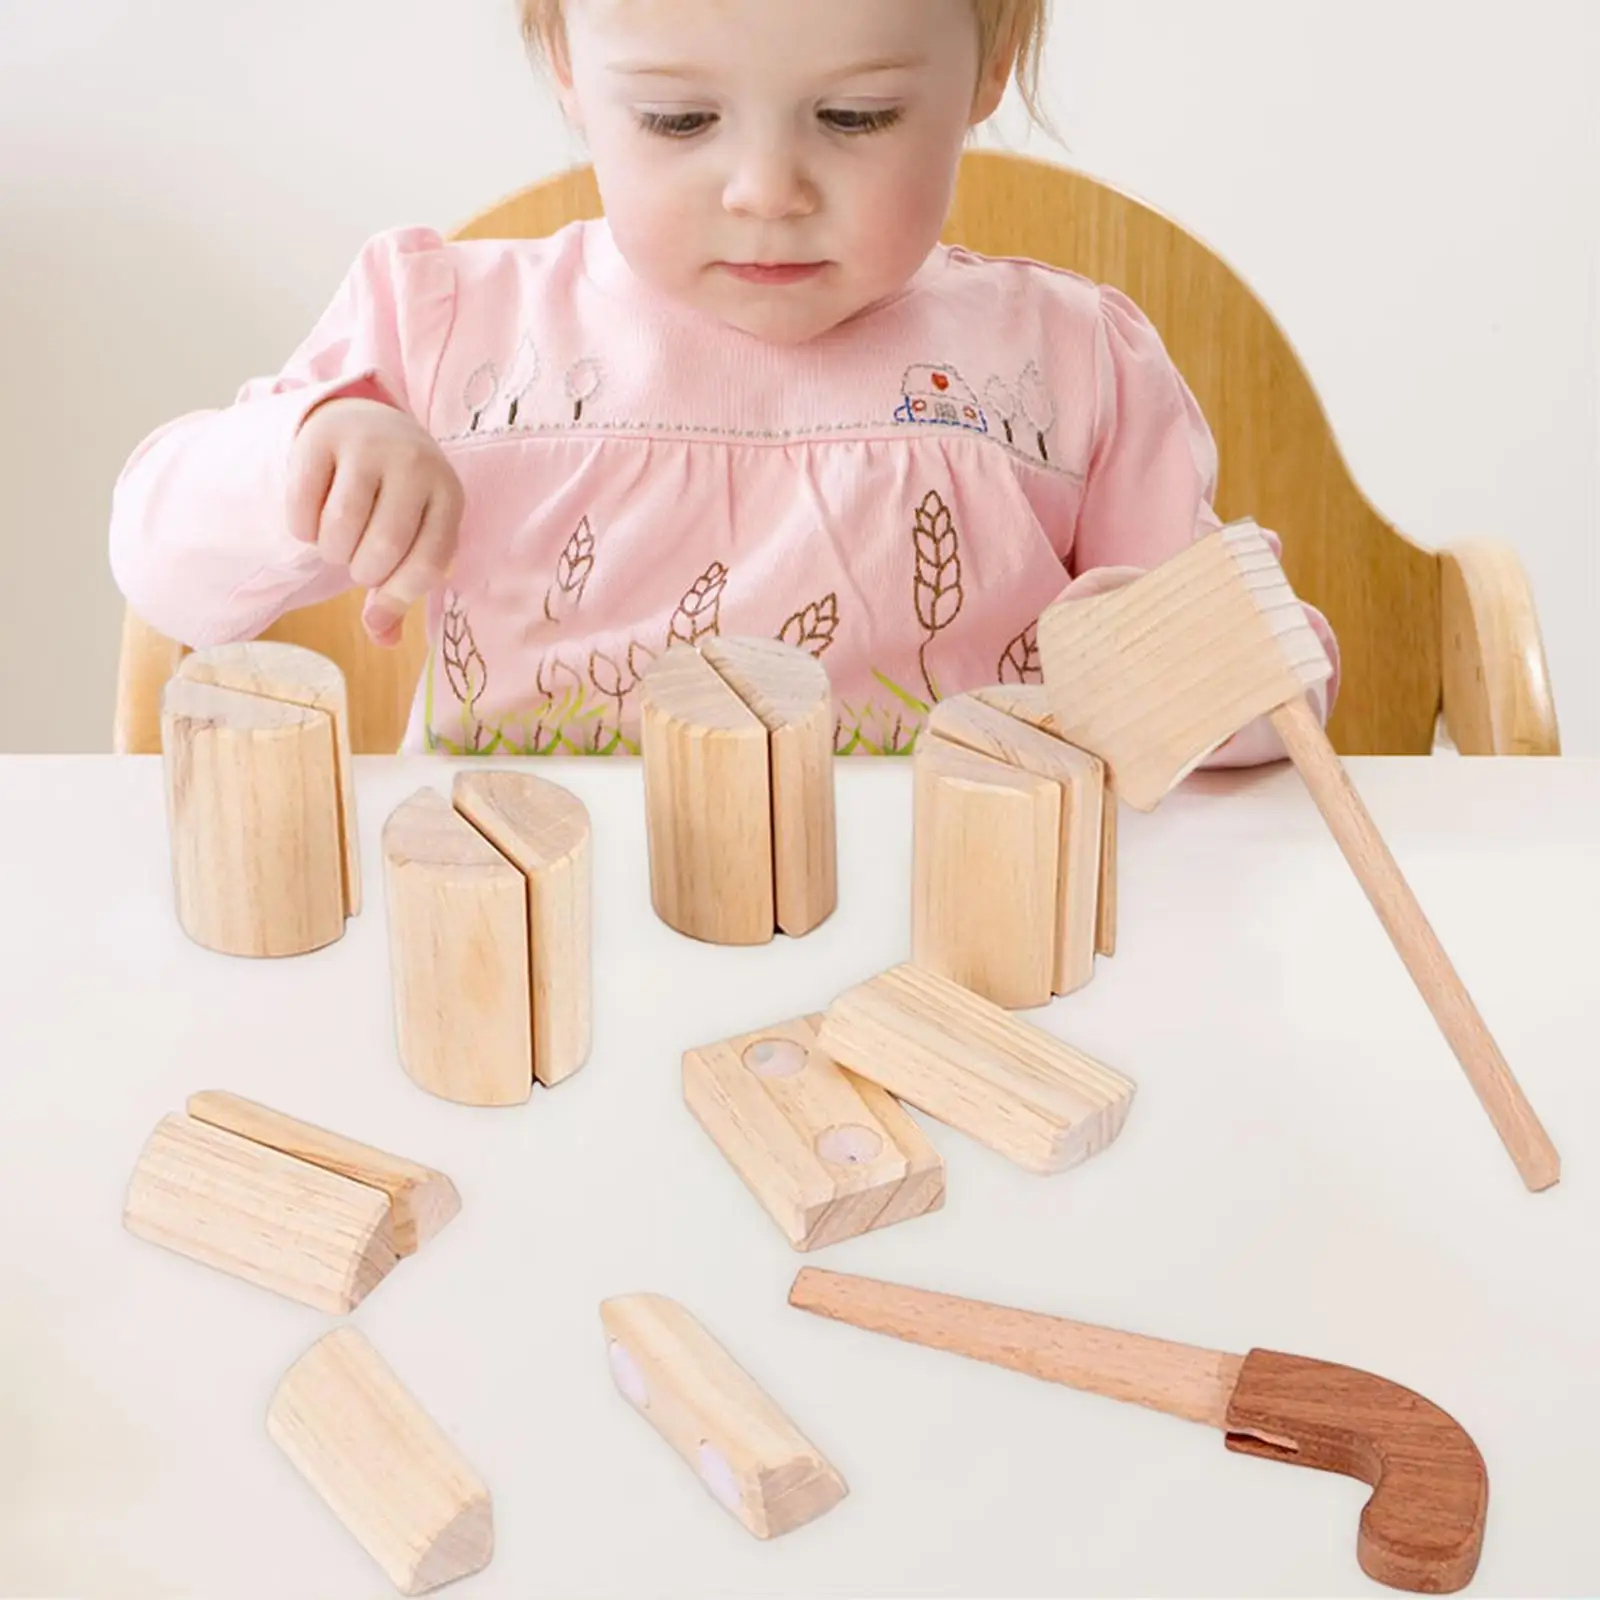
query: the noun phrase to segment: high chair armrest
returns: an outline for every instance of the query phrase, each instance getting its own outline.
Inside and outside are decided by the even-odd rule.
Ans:
[[[184,645],[164,637],[128,607],[124,608],[113,732],[113,751],[118,754],[156,754],[161,752],[161,699],[164,686],[177,670],[185,651]]]
[[[1531,588],[1521,560],[1512,546],[1492,540],[1466,540],[1445,547],[1440,553],[1441,578],[1443,713],[1452,742],[1462,755],[1560,755],[1560,737],[1546,657]]]

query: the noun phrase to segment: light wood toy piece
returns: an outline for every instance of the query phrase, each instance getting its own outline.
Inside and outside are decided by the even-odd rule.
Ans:
[[[267,1416],[267,1433],[402,1594],[419,1595],[485,1568],[493,1557],[494,1539],[492,1498],[486,1485],[359,1330],[347,1325],[322,1337],[287,1372],[272,1397]]]
[[[580,1069],[590,1049],[592,996],[590,823],[586,807],[566,789],[530,774],[495,770],[457,774],[450,800],[432,788],[421,789],[389,815],[382,836],[397,1037],[401,1061],[414,1082],[444,1099],[482,1106],[517,1105],[530,1099],[535,1081],[553,1087]]]
[[[1078,602],[1058,602],[1041,617],[1037,634],[1055,721],[1065,738],[1105,759],[1118,793],[1138,810],[1149,811],[1213,750],[1257,717],[1268,716],[1529,1189],[1542,1191],[1560,1179],[1559,1155],[1517,1082],[1317,720],[1305,693],[1331,676],[1331,663],[1260,529],[1247,520],[1223,528],[1121,589]]]
[[[904,1108],[877,1085],[842,1069],[816,1046],[820,1018],[813,1015],[684,1053],[683,1096],[690,1110],[795,1249],[807,1252],[941,1208],[945,1192],[945,1163]]]
[[[360,864],[344,679],[334,662],[296,645],[257,642],[220,646],[188,654],[162,692],[162,741],[176,903],[180,925],[197,944],[226,954],[255,957],[300,955],[336,941],[361,905]]]
[[[1361,1568],[1377,1582],[1420,1593],[1450,1593],[1468,1584],[1477,1568],[1487,1514],[1488,1476],[1476,1444],[1455,1419],[1415,1392],[1357,1369],[1261,1349],[1239,1356],[932,1292],[807,1268],[797,1274],[789,1304],[821,1316],[1218,1428],[1229,1450],[1354,1477],[1374,1488],[1360,1518],[1357,1552]]]
[[[830,917],[837,900],[832,695],[827,673],[811,654],[775,640],[711,637],[699,647],[677,644],[655,660],[643,677],[641,747],[644,767],[652,905],[665,923],[688,936],[716,944],[751,945],[769,942],[777,931],[799,938]]]
[[[1001,705],[970,693],[936,705],[915,760],[913,960],[1010,1009],[1033,1007],[1078,990],[1092,978],[1100,937],[1101,881],[1113,879],[1103,763]]]
[[[817,1044],[832,1060],[928,1115],[976,1139],[1030,1171],[1050,1175],[1080,1164],[1111,1143],[1123,1127],[1136,1088],[1128,1078],[1076,1051],[1052,1035],[1014,1017],[1002,1007],[917,966],[904,963],[841,995],[825,1012]]]
[[[606,1300],[600,1308],[613,1378],[621,1393],[695,1472],[711,1495],[759,1540],[780,1536],[820,1517],[847,1496],[847,1487],[841,1476],[747,1372],[680,1304],[659,1295],[640,1294]]]
[[[447,1176],[224,1092],[203,1092],[190,1098],[188,1114],[163,1117],[141,1151],[125,1197],[124,1224],[133,1235],[331,1314],[348,1314],[407,1255],[440,1230],[460,1209],[459,1195]]]

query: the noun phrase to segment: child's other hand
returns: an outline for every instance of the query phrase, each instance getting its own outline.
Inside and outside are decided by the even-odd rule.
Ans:
[[[398,644],[406,610],[445,577],[454,557],[464,500],[461,483],[436,441],[407,414],[379,401],[341,396],[318,405],[303,422],[291,448],[287,474],[287,519],[292,536],[316,547],[327,562],[348,567],[352,582],[369,591],[361,619],[371,639],[383,646]]]

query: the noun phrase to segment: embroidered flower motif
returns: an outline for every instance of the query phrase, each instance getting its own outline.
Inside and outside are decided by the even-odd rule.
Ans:
[[[721,600],[728,576],[728,570],[721,562],[713,562],[683,597],[669,625],[667,643],[697,644],[702,637],[719,632]]]
[[[790,616],[783,625],[778,636],[781,642],[806,650],[819,659],[833,643],[838,623],[838,608],[837,593],[831,592]]]
[[[565,546],[557,562],[555,579],[547,591],[544,602],[545,618],[552,622],[560,622],[561,597],[570,597],[574,611],[580,604],[594,565],[594,539],[587,517],[583,516]]]

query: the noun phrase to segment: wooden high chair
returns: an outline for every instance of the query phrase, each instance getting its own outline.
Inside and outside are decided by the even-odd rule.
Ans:
[[[944,239],[990,254],[1033,257],[1122,289],[1152,319],[1216,435],[1222,467],[1216,509],[1225,520],[1247,515],[1282,536],[1286,571],[1297,593],[1327,615],[1341,644],[1342,686],[1329,736],[1344,754],[1424,754],[1433,749],[1440,710],[1454,746],[1464,754],[1558,754],[1559,736],[1542,641],[1527,578],[1513,548],[1474,538],[1432,553],[1407,539],[1371,507],[1351,478],[1303,365],[1266,309],[1239,277],[1204,244],[1152,209],[1090,177],[1042,161],[973,150],[964,156]],[[262,636],[301,643],[334,658],[349,680],[352,743],[357,752],[388,753],[398,749],[424,656],[422,609],[413,607],[401,646],[388,652],[370,644],[360,628],[361,592],[355,591],[280,618]],[[129,612],[124,624],[114,738],[118,752],[158,751],[160,691],[184,652]],[[591,169],[580,167],[514,194],[465,224],[455,238],[536,237],[601,211]]]

